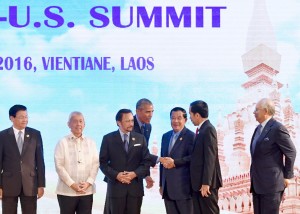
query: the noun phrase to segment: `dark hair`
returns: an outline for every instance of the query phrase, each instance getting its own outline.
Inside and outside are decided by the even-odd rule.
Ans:
[[[142,106],[146,104],[147,105],[153,105],[151,101],[149,99],[143,98],[139,100],[138,101],[136,104],[136,109],[138,109],[142,107]]]
[[[16,117],[17,112],[20,111],[27,111],[27,110],[26,106],[18,104],[17,104],[13,106],[9,109],[9,116]]]
[[[170,112],[170,117],[171,119],[172,112],[181,111],[183,113],[183,117],[186,119],[187,119],[187,115],[186,110],[180,107],[174,107]]]
[[[132,115],[132,111],[129,109],[121,109],[117,112],[116,117],[116,121],[121,121],[123,116],[123,114],[131,113]]]
[[[190,105],[190,111],[195,114],[195,113],[199,113],[202,118],[208,118],[209,112],[207,103],[201,100],[199,100],[192,102]]]

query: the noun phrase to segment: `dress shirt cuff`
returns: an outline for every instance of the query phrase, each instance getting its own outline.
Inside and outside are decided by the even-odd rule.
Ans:
[[[91,184],[92,186],[94,183],[94,179],[90,177],[85,181]]]
[[[70,180],[66,181],[66,186],[67,184],[70,188],[71,186],[71,185],[75,183],[75,180],[74,182],[71,178]]]
[[[156,164],[160,162],[160,160],[159,162],[160,156],[158,156],[156,162]]]

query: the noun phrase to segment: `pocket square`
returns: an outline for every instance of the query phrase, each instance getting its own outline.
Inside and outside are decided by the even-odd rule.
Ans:
[[[269,141],[269,138],[267,137],[263,139],[265,140],[263,141]]]
[[[134,146],[141,146],[141,144],[134,144]]]

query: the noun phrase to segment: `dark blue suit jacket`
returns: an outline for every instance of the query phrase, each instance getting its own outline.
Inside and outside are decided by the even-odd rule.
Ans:
[[[276,119],[271,118],[265,126],[258,140],[253,155],[251,151],[251,153],[252,160],[250,172],[251,178],[251,191],[255,190],[254,191],[258,194],[265,194],[279,192],[284,190],[284,178],[288,179],[294,177],[293,169],[294,163],[296,156],[296,150],[294,145],[290,138],[289,134],[287,130],[282,124],[275,120]],[[256,131],[256,129],[252,137],[250,149],[251,150],[253,138]],[[283,157],[285,157],[285,162],[284,164]]]
[[[145,139],[143,135],[134,132],[130,132],[130,137],[129,141],[128,154],[125,150],[123,142],[119,131],[115,131],[104,136],[102,142],[100,153],[100,168],[106,177],[105,176],[105,181],[107,181],[107,193],[109,197],[124,197],[128,194],[134,197],[141,197],[144,195],[143,184],[143,179],[149,171],[150,163],[150,158],[149,153]],[[119,172],[123,172],[126,171],[134,171],[138,177],[132,180],[130,184],[124,184],[118,181],[116,178]]]
[[[12,127],[0,132],[0,169],[1,173],[0,180],[0,186],[3,190],[3,196],[19,196],[22,190],[25,196],[36,196],[38,191],[38,187],[45,187],[45,168],[43,152],[43,145],[41,135],[39,131],[28,127],[25,128],[24,141],[22,153],[20,154],[16,141],[15,135]]]
[[[174,161],[176,167],[171,169],[165,169],[161,163],[160,167],[160,186],[164,190],[167,186],[167,190],[169,198],[173,200],[182,200],[186,199],[191,198],[190,168],[189,170],[190,157],[193,149],[194,133],[188,129],[184,127],[177,139],[169,155],[168,150],[170,141],[173,131],[172,130],[164,134],[162,138],[161,151],[161,157],[171,157]]]
[[[151,124],[145,124],[145,127],[144,134],[147,144],[147,146],[148,148],[150,136],[152,128]],[[134,119],[134,131],[138,133],[142,134],[140,127],[136,118],[137,117],[135,114]],[[153,168],[156,164],[158,156],[151,154],[150,155],[151,161],[151,165]],[[147,173],[150,174],[150,173],[151,172]]]

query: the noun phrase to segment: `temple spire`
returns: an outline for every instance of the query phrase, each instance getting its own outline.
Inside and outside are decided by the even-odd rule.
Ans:
[[[272,49],[275,51],[277,50],[277,47],[275,34],[270,20],[268,14],[265,0],[255,0],[254,3],[254,7],[253,12],[248,31],[246,49],[246,51],[249,51],[254,48],[261,44],[263,44]]]

